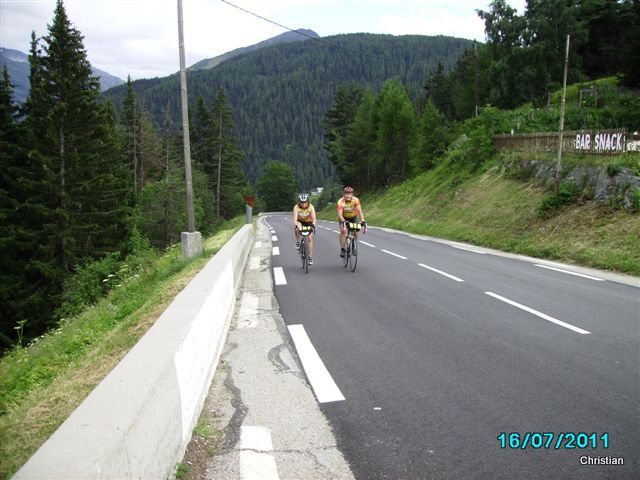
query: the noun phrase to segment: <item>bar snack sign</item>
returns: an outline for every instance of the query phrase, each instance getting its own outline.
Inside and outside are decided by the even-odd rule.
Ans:
[[[587,153],[606,154],[618,154],[626,151],[626,128],[619,130],[593,131],[581,131],[576,134],[575,139],[575,150]]]

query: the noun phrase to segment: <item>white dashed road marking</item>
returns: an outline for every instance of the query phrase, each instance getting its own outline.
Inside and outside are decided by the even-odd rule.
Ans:
[[[579,273],[561,269],[545,265],[537,264],[533,264],[537,267],[548,269],[568,274],[585,278],[597,281],[606,281],[606,280],[599,278]]]
[[[383,249],[381,251],[393,256],[397,257],[398,258],[406,260],[408,258],[403,256]]]
[[[458,282],[463,282],[465,281],[461,279],[452,275],[446,273],[442,271],[426,265],[419,263],[418,265],[424,268],[432,271],[449,278]]]
[[[491,292],[485,292],[486,294],[502,301],[516,307],[533,314],[539,317],[563,327],[571,330],[576,332],[580,334],[590,334],[591,332],[582,329],[573,325],[563,322],[545,314],[528,307]]]
[[[273,256],[277,256],[280,255],[280,250],[278,246],[272,248],[272,254]]]
[[[282,267],[276,267],[272,270],[274,270],[274,274],[275,282],[276,285],[286,285],[287,283],[285,275]]]
[[[370,247],[375,248],[376,248],[376,246],[371,244],[364,241],[361,241],[359,242]]]
[[[319,403],[333,402],[338,401],[344,401],[345,398],[329,373],[313,345],[308,337],[303,325],[290,325],[288,328],[295,345],[297,352],[309,381],[313,389]]]
[[[272,235],[271,239],[273,243],[274,242],[278,241],[278,240],[277,236],[273,235]]]

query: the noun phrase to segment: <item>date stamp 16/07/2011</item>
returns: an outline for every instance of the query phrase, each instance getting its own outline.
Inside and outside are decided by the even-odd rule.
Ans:
[[[513,432],[510,433],[502,432],[497,436],[500,448],[505,449],[549,449],[598,449],[596,448],[608,449],[610,445],[610,435],[606,432],[600,434],[596,432],[589,433],[583,432],[578,433],[570,432],[525,432],[527,433]]]
[[[516,432],[507,433],[502,431],[496,438],[501,449],[514,449],[522,450],[531,449],[535,450],[544,449],[558,450],[562,449],[571,450],[601,449],[608,450],[610,446],[610,434],[606,432],[600,434],[596,432],[589,433],[583,432],[578,433],[570,432],[528,432],[524,433]],[[580,465],[624,465],[624,458],[610,455],[603,456],[597,455],[580,455],[579,460]]]

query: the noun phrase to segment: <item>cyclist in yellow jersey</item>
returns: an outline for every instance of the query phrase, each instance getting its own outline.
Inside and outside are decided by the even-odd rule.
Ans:
[[[337,201],[337,211],[340,229],[340,234],[339,238],[341,250],[340,257],[344,257],[345,255],[346,231],[345,222],[360,222],[364,227],[366,224],[359,199],[353,195],[354,191],[352,187],[348,186],[344,188],[344,196]],[[357,239],[358,234],[357,231],[355,234]]]
[[[309,265],[313,264],[313,247],[314,243],[313,239],[315,231],[316,217],[315,208],[309,201],[308,194],[303,193],[298,196],[298,201],[293,209],[293,221],[296,240],[296,249],[300,249],[300,232],[303,226],[309,226],[313,227],[313,231],[308,237],[308,241]]]

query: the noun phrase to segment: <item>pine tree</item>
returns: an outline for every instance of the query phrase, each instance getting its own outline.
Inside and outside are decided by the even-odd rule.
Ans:
[[[244,204],[243,193],[247,185],[242,169],[242,163],[244,159],[244,155],[240,148],[233,116],[233,112],[228,102],[226,92],[221,87],[214,100],[210,116],[213,128],[212,133],[214,150],[217,146],[217,160],[214,164],[213,172],[216,212],[216,217],[219,221],[222,218],[228,219],[240,212]]]
[[[73,267],[88,258],[94,258],[121,248],[127,233],[125,226],[128,202],[122,153],[118,146],[114,111],[100,99],[98,79],[91,76],[91,67],[87,59],[80,32],[69,21],[62,1],[58,0],[52,24],[45,39],[44,53],[39,59],[42,86],[29,97],[34,106],[46,108],[49,114],[43,117],[39,110],[30,122],[38,141],[36,145],[55,177],[55,184],[51,186],[57,201],[57,224],[53,234],[60,253],[60,264],[65,271],[71,271]]]
[[[64,280],[81,263],[123,248],[128,232],[128,208],[130,203],[126,186],[126,167],[113,106],[101,99],[97,78],[91,77],[91,66],[87,60],[80,33],[72,26],[66,14],[63,3],[58,0],[53,21],[48,28],[48,35],[43,38],[43,50],[33,33],[30,58],[30,74],[31,90],[24,109],[25,116],[23,142],[28,151],[19,176],[19,183],[24,191],[21,202],[25,227],[33,241],[24,275],[34,286],[23,295],[39,294],[43,305],[30,311],[29,324],[34,325],[32,334],[38,334],[55,322],[51,312],[60,304]]]
[[[418,121],[418,129],[416,145],[411,154],[411,166],[414,173],[419,173],[433,167],[436,161],[445,151],[451,139],[450,126],[442,113],[437,109],[433,103],[429,100],[425,106],[424,112]]]
[[[382,159],[383,167],[383,185],[386,186],[392,183],[406,179],[409,173],[409,157],[415,141],[415,110],[406,90],[398,79],[387,81],[377,100],[377,113],[379,120],[377,128],[376,150]]]
[[[136,197],[139,192],[138,171],[138,153],[139,119],[136,96],[130,76],[128,76],[126,85],[127,91],[123,100],[122,111],[122,122],[125,132],[125,139],[126,151],[129,167],[132,174],[132,178],[131,183],[133,192]]]
[[[10,81],[7,67],[4,66],[0,80],[0,304],[4,305],[0,311],[0,351],[13,346],[15,339],[14,331],[15,322],[22,320],[24,314],[20,305],[20,290],[28,288],[22,270],[24,263],[24,257],[20,255],[22,248],[20,237],[24,237],[23,232],[15,213],[20,201],[19,194],[19,167],[23,152],[18,148],[19,130],[16,120],[17,108],[12,101],[13,86]]]
[[[344,184],[352,185],[358,189],[367,191],[373,189],[375,175],[378,168],[379,159],[376,155],[375,149],[376,127],[374,105],[375,107],[375,97],[371,89],[366,89],[363,93],[361,101],[354,119],[347,130],[347,134],[344,140],[344,164],[341,174],[341,179]]]

